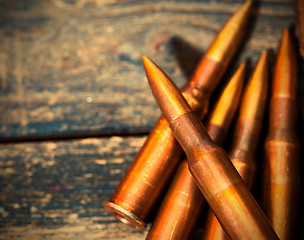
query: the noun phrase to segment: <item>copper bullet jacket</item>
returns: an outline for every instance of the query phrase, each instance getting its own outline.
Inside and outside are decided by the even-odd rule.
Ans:
[[[191,78],[191,80],[182,90],[183,97],[187,100],[188,103],[191,107],[200,117],[202,120],[206,116],[209,106],[209,99],[216,86],[217,86],[220,79],[224,74],[226,69],[223,65],[222,62],[216,61],[210,58],[207,54],[200,61],[196,70]]]
[[[281,240],[282,239],[297,239],[299,202],[300,194],[300,144],[299,144],[296,131],[297,121],[296,97],[297,73],[295,51],[287,28],[285,29],[282,38],[277,59],[276,67],[273,82],[272,97],[270,103],[270,108],[269,131],[265,144],[265,156],[263,168],[263,208],[271,223]]]
[[[246,31],[247,22],[249,17],[250,12],[253,1],[251,0],[247,0],[228,21],[223,28],[219,33],[217,37],[211,45],[208,50],[208,56],[213,59],[217,61],[222,61],[223,59],[227,59],[223,63],[225,67],[226,67],[236,51]],[[242,30],[240,33],[240,28]]]
[[[146,223],[154,209],[155,204],[164,190],[176,168],[181,158],[183,152],[182,149],[176,140],[165,118],[161,117],[154,128],[124,177],[113,194],[109,202],[104,204],[104,207],[121,221],[134,227],[140,229],[145,229]],[[209,93],[210,91],[200,91],[191,81],[183,91],[185,97],[191,105],[200,115],[202,119],[207,112]],[[203,62],[206,70],[210,75],[204,75],[204,77],[212,76],[214,80],[214,76],[218,76],[218,80],[225,72],[220,63],[216,63],[211,59],[203,58]],[[217,84],[216,80],[213,84]],[[212,66],[213,70],[209,68]],[[202,76],[200,79],[204,79]],[[208,94],[203,93],[208,92]]]
[[[168,191],[163,201],[146,239],[156,239],[185,240],[189,238],[194,228],[198,221],[200,214],[205,202],[202,194],[196,185],[188,168],[188,164],[185,159],[180,165],[175,175]],[[238,105],[240,98],[245,75],[245,63],[243,63],[232,77],[216,104],[211,117],[208,123],[208,133],[213,137],[211,138],[220,145],[223,141]],[[214,121],[218,124],[213,124]]]
[[[232,140],[232,145],[229,154],[231,161],[249,189],[252,187],[256,170],[255,152],[259,138],[262,124],[264,111],[267,99],[268,81],[268,71],[267,54],[265,51],[261,56],[257,65],[248,83],[243,97],[241,103],[239,116],[237,120],[236,126]],[[218,222],[212,211],[209,211],[205,230],[203,240],[228,239],[226,234]]]
[[[183,148],[187,156],[190,171],[197,185],[228,235],[233,239],[278,239],[276,235],[265,216],[254,199],[240,176],[234,167],[224,150],[216,145],[210,138],[200,120],[187,104],[181,96],[180,92],[171,80],[150,60],[146,57],[142,57],[145,64],[146,72],[154,72],[155,74],[147,74],[150,86],[153,94],[164,115],[168,121],[175,136]]]
[[[174,120],[170,125],[181,145],[183,146],[188,158],[190,171],[203,194],[215,214],[228,235],[233,239],[278,239],[266,218],[259,207],[241,178],[238,174],[224,150],[218,147],[212,142],[203,126],[199,124],[198,118],[191,112],[182,115]],[[186,131],[190,137],[183,137]],[[192,138],[193,134],[194,131],[197,135]]]
[[[182,150],[170,129],[168,124],[165,119],[161,117],[147,139],[144,145],[137,155],[127,172],[110,199],[104,206],[109,212],[123,222],[139,229],[144,229],[151,215],[155,210],[155,205],[161,194],[167,185],[169,180],[176,169],[181,157]],[[216,39],[198,65],[188,85],[183,89],[183,93],[189,104],[197,113],[202,118],[206,115],[208,107],[209,98],[224,73],[227,66],[240,43],[245,32],[246,25],[250,12],[252,1],[247,1],[231,18],[219,34],[220,39]]]

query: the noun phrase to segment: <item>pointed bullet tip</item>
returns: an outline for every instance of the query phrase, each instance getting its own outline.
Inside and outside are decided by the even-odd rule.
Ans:
[[[287,35],[288,33],[289,35],[289,28],[285,27],[287,28],[284,28],[283,32],[283,36]]]
[[[241,95],[243,87],[245,76],[245,71],[246,63],[242,62],[239,67],[231,78],[220,97],[211,115],[210,122],[211,124],[219,126],[224,129],[228,129],[234,115],[238,107],[238,105]]]
[[[225,67],[228,65],[232,57],[236,51],[246,31],[246,26],[249,18],[252,5],[253,2],[250,0],[243,4],[227,22],[211,45],[206,54],[211,58],[222,63]],[[222,40],[225,39],[225,41]]]
[[[285,28],[283,32],[281,41],[278,52],[274,77],[273,86],[273,90],[272,97],[280,97],[295,98],[297,90],[296,85],[297,87],[297,63],[295,45],[292,38],[289,28]]]
[[[249,0],[245,2],[243,6],[246,10],[247,9],[251,8],[251,7],[253,4],[253,0]]]
[[[244,80],[245,76],[246,65],[247,65],[245,61],[243,61],[238,68],[235,73],[233,78],[234,78],[235,83],[238,85],[243,85]]]
[[[263,64],[262,65],[266,64],[264,63],[267,62],[268,58],[268,54],[269,56],[268,51],[263,51],[261,54],[259,61],[259,62]]]
[[[268,53],[267,51],[263,51],[249,81],[246,87],[244,96],[243,96],[241,108],[240,113],[240,117],[242,118],[257,119],[261,119],[263,115],[265,105],[267,97],[268,82],[269,78],[268,71],[268,63],[267,59]]]
[[[169,77],[151,60],[147,57],[143,55],[142,59],[150,87],[155,98],[166,119],[170,122],[179,116],[187,112],[191,112],[191,108],[183,97],[179,90]]]
[[[254,1],[252,0],[248,0],[248,4],[252,5]]]
[[[148,57],[146,56],[142,56],[142,60],[144,68],[146,71],[147,73],[148,69],[150,69],[154,67],[152,66],[156,66],[155,65],[152,60]]]
[[[147,64],[152,61],[146,56],[142,56],[142,61],[145,66]]]
[[[239,66],[240,71],[244,71],[246,67],[246,61],[242,61],[244,62],[241,62],[240,67]]]
[[[282,52],[283,55],[287,55],[287,54],[290,50],[291,47],[292,49],[292,42],[289,29],[287,28],[286,27],[283,31],[280,47],[279,52]]]
[[[242,15],[242,18],[247,17],[248,17],[250,10],[251,12],[251,8],[253,5],[253,1],[251,0],[249,0],[244,3],[243,4],[236,13],[235,15],[237,16],[238,14],[241,18]],[[239,20],[241,20],[240,18]]]

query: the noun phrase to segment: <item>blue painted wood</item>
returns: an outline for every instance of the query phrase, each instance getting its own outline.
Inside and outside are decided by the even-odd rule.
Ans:
[[[109,199],[147,137],[113,137],[106,138],[90,138],[81,140],[65,141],[52,141],[12,144],[0,144],[0,239],[18,239],[22,240],[33,239],[108,239],[121,240],[125,239],[144,240],[151,225],[143,232],[131,228],[120,222],[106,212],[101,204]],[[204,229],[205,213],[192,239],[197,240],[202,239]],[[261,176],[261,168],[257,169],[257,175]],[[303,207],[302,206],[301,222],[304,217]],[[304,232],[302,227],[301,234],[303,239]]]
[[[146,137],[131,137],[125,138],[111,137],[103,139],[87,139],[75,141],[66,141],[31,143],[0,145],[0,179],[1,183],[0,194],[0,239],[107,239],[143,239],[147,232],[141,232],[128,227],[109,215],[101,205],[109,199],[136,153],[144,141]]]
[[[150,92],[141,63],[141,55],[148,55],[164,69],[179,86],[183,85],[191,74],[199,58],[209,45],[221,27],[243,1],[227,1],[223,0],[211,1],[152,1],[95,1],[85,0],[74,1],[58,0],[32,0],[30,1],[1,1],[0,6],[0,136],[2,141],[8,138],[52,136],[69,134],[120,133],[132,132],[130,133],[146,132],[152,128],[160,113]],[[250,24],[250,33],[241,52],[231,68],[235,66],[242,60],[251,58],[254,65],[261,52],[269,48],[276,49],[284,27],[289,26],[294,20],[294,0],[265,0],[260,3]],[[192,53],[187,55],[181,53],[181,51]]]

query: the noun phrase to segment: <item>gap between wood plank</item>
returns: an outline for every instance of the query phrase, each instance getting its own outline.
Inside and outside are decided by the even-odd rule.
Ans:
[[[105,138],[113,136],[127,137],[136,136],[141,136],[148,135],[150,131],[151,130],[125,131],[127,130],[122,131],[116,130],[118,131],[98,131],[92,132],[70,133],[65,133],[53,134],[37,136],[26,136],[10,137],[0,138],[0,144],[15,143],[33,142],[44,141],[67,141],[86,138]]]

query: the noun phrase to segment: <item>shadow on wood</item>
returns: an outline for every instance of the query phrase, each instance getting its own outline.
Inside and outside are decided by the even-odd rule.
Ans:
[[[189,80],[194,71],[201,58],[204,54],[198,47],[194,46],[180,37],[179,36],[175,36],[170,39],[170,44],[172,47],[172,52],[175,57],[178,64],[184,75]]]

